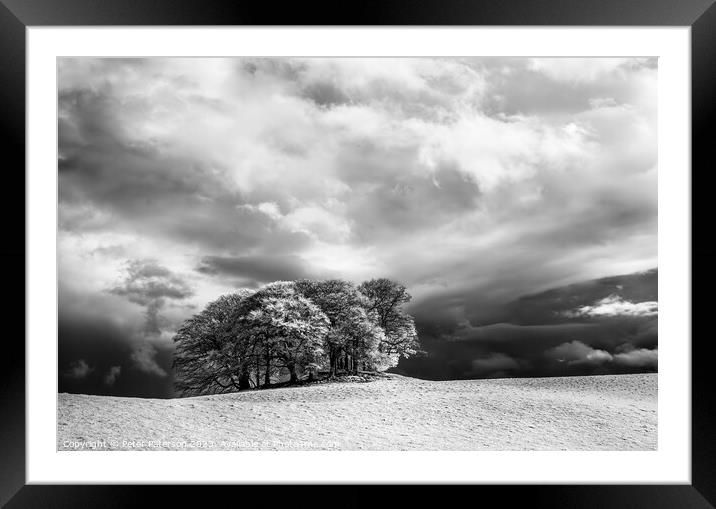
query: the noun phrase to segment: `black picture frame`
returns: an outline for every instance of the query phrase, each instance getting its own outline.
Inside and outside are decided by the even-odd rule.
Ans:
[[[25,485],[25,353],[24,336],[25,280],[25,223],[17,219],[25,205],[25,173],[19,169],[25,167],[25,31],[28,26],[189,25],[510,25],[643,26],[690,26],[692,39],[692,273],[698,273],[696,289],[703,292],[702,298],[692,290],[692,326],[705,323],[710,303],[704,292],[714,284],[713,269],[716,252],[710,248],[705,231],[711,212],[703,195],[710,190],[707,179],[712,170],[705,162],[714,160],[716,145],[709,136],[708,126],[715,121],[713,92],[716,88],[716,9],[713,0],[518,0],[500,2],[481,0],[383,0],[379,3],[361,2],[349,5],[338,2],[287,3],[279,7],[263,2],[188,0],[0,0],[0,131],[2,138],[6,196],[0,202],[5,220],[0,258],[3,263],[7,300],[4,311],[19,330],[5,334],[1,362],[0,445],[0,502],[10,507],[130,507],[152,495],[159,495],[166,505],[186,498],[188,486],[177,486],[157,494],[158,486],[77,486]],[[474,500],[475,493],[465,494],[465,490],[480,490],[481,498],[489,494],[498,496],[502,504],[527,498],[531,505],[555,507],[684,507],[713,507],[716,502],[716,400],[711,385],[710,337],[693,334],[692,352],[692,485],[671,485],[497,486],[452,486],[451,497],[469,496]],[[308,485],[285,490],[273,490],[271,505],[311,499]],[[360,505],[379,496],[363,492],[374,487],[362,487],[358,492],[351,488],[352,496],[338,495],[345,505]],[[260,496],[261,486],[241,486],[243,501]],[[219,500],[238,487],[212,487],[211,499]],[[412,496],[420,497],[425,487],[415,485]],[[700,224],[703,236],[695,236]],[[55,287],[48,281],[48,291]]]

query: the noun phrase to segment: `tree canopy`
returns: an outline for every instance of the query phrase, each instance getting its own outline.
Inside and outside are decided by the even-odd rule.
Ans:
[[[356,373],[360,370],[383,370],[396,365],[401,357],[408,357],[420,350],[413,318],[402,309],[411,299],[404,286],[387,279],[373,279],[358,286],[340,279],[317,281],[304,279],[271,283],[253,291],[245,290],[222,296],[210,303],[199,313],[184,322],[174,337],[176,347],[174,356],[175,388],[182,395],[221,393],[268,385],[284,379],[294,383],[306,375],[310,380],[322,372],[332,377],[338,372]]]

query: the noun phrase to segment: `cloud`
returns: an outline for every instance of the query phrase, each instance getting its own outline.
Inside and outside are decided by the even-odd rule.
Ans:
[[[297,256],[285,255],[264,255],[260,256],[241,256],[235,257],[205,256],[196,270],[201,273],[222,277],[229,276],[237,278],[241,284],[256,284],[280,280],[288,280],[305,278],[309,275],[306,262]]]
[[[656,370],[656,364],[618,362],[617,355],[637,349],[655,350],[658,342],[658,321],[656,315],[642,316],[595,317],[585,320],[583,316],[566,316],[565,312],[600,300],[617,292],[626,300],[641,302],[656,299],[658,287],[658,271],[650,270],[631,274],[605,277],[551,288],[545,291],[523,296],[504,304],[491,302],[488,296],[476,295],[471,303],[458,291],[446,292],[441,296],[410,308],[417,319],[418,332],[428,355],[427,360],[413,359],[403,361],[399,367],[401,374],[436,379],[446,379],[494,376],[553,376],[643,372]],[[474,370],[473,359],[490,359],[493,354],[505,355],[515,360],[520,368],[501,373]],[[468,306],[474,306],[479,312],[472,312],[469,320],[461,320]]]
[[[618,367],[634,369],[656,369],[658,365],[658,349],[635,348],[629,342],[618,346],[613,353],[591,347],[577,340],[562,344],[546,351],[544,355],[551,360],[569,365],[602,366],[606,364],[613,364]]]
[[[80,359],[72,363],[69,367],[64,373],[65,376],[70,378],[79,380],[85,378],[94,371],[94,368],[89,366],[84,359]]]
[[[136,367],[143,372],[161,377],[167,376],[167,372],[158,364],[155,358],[158,350],[152,345],[147,343],[143,343],[135,346],[130,356],[131,359]]]
[[[145,306],[145,333],[149,335],[159,335],[162,327],[162,319],[160,312],[168,300],[181,301],[193,295],[193,291],[184,280],[153,260],[131,260],[126,264],[124,277],[121,282],[108,291],[113,294],[125,297],[131,302]]]
[[[641,348],[639,349],[634,349],[619,353],[614,354],[614,360],[617,364],[633,368],[658,368],[658,349],[649,349]]]
[[[561,255],[542,241],[546,235],[559,243],[574,237],[582,250],[590,237],[605,234],[605,224],[627,232],[631,223],[641,226],[653,219],[649,214],[628,216],[623,209],[643,209],[648,203],[635,203],[632,195],[614,198],[607,208],[599,201],[615,194],[607,174],[600,180],[605,166],[623,174],[625,165],[601,163],[611,152],[613,124],[642,126],[638,107],[618,118],[606,114],[562,122],[539,116],[485,114],[481,109],[486,89],[536,80],[524,59],[497,59],[498,64],[452,59],[215,59],[211,60],[159,59],[130,61],[68,59],[61,61],[61,223],[71,231],[113,227],[146,233],[149,244],[168,237],[185,251],[222,252],[221,256],[247,256],[280,250],[295,256],[326,243],[351,249],[369,247],[382,255],[371,268],[396,270],[395,261],[436,238],[445,239],[446,256],[485,257],[487,263],[525,265],[524,256],[542,260]],[[424,277],[430,261],[418,259],[404,268],[410,278]],[[619,184],[633,189],[655,189],[655,173],[641,185]],[[311,97],[316,86],[332,91],[333,99]],[[629,98],[617,90],[599,96],[614,97],[618,104]],[[570,184],[576,175],[585,186],[578,196]],[[435,268],[455,280],[457,270],[443,265]],[[632,137],[631,148],[656,146]],[[535,232],[541,245],[535,246],[524,232]],[[500,252],[503,258],[490,262],[487,251]],[[623,61],[626,74],[639,68]],[[576,224],[564,220],[565,216],[581,218]],[[463,246],[467,232],[474,241]],[[575,102],[573,115],[582,114]],[[592,112],[586,97],[582,106]]]
[[[658,302],[654,301],[649,301],[634,303],[623,299],[617,295],[611,295],[600,300],[591,306],[583,306],[571,311],[565,312],[565,316],[575,317],[578,316],[603,317],[624,316],[654,316],[658,315]]]
[[[600,365],[612,361],[613,357],[610,353],[604,350],[593,348],[579,341],[575,340],[568,343],[564,343],[545,352],[545,356],[561,363],[566,363],[569,365]]]
[[[132,260],[127,263],[125,276],[121,283],[108,291],[112,293],[127,297],[130,301],[138,304],[145,305],[164,299],[182,300],[192,295],[192,290],[183,280],[169,270],[153,260]]]
[[[134,336],[130,359],[139,370],[162,377],[166,376],[167,372],[157,364],[155,357],[157,350],[149,341],[163,340],[162,335],[169,324],[161,312],[168,302],[176,302],[185,300],[193,295],[193,290],[183,279],[165,267],[153,260],[131,260],[125,266],[125,273],[121,282],[109,290],[110,293],[127,298],[130,302],[144,306],[144,326],[140,333]]]
[[[113,386],[117,379],[120,375],[121,371],[121,366],[111,366],[107,372],[104,378],[104,383],[109,386]]]
[[[278,205],[272,202],[263,202],[256,205],[250,204],[243,204],[238,207],[251,211],[256,211],[264,214],[270,218],[274,220],[280,220],[283,216]]]
[[[500,320],[523,325],[530,325],[556,323],[564,323],[566,318],[582,318],[581,314],[574,312],[579,308],[592,306],[597,302],[616,294],[623,300],[633,302],[658,301],[658,270],[654,270],[623,275],[615,275],[551,288],[545,291],[523,296],[507,303],[501,310]],[[656,325],[656,315],[650,316],[637,316],[631,317],[643,324],[640,328],[652,324]],[[589,322],[606,325],[606,321],[597,319]]]

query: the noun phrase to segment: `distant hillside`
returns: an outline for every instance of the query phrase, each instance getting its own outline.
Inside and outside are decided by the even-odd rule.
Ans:
[[[418,329],[427,355],[404,360],[392,371],[406,375],[434,379],[485,378],[511,376],[543,376],[654,372],[657,368],[658,324],[658,270],[649,271],[590,280],[521,297],[502,306],[487,323],[477,324],[465,323],[438,335]]]

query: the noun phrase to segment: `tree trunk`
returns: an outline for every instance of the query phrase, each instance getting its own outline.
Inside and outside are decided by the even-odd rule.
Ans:
[[[244,369],[246,370],[243,370],[239,378],[239,390],[245,390],[250,388],[250,378],[248,369]]]
[[[266,368],[264,380],[264,384],[267,388],[270,384],[270,379],[271,367],[270,360],[271,362],[270,353],[268,349],[266,351],[265,358]]]
[[[290,376],[290,381],[291,383],[295,383],[299,380],[298,379],[296,371],[296,367],[294,363],[289,363],[287,366]]]
[[[331,352],[329,355],[329,361],[330,365],[329,372],[329,377],[334,377],[336,372],[336,357],[335,353]]]
[[[256,371],[255,375],[256,385],[257,389],[260,385],[260,361],[258,355],[256,358],[255,367]]]

